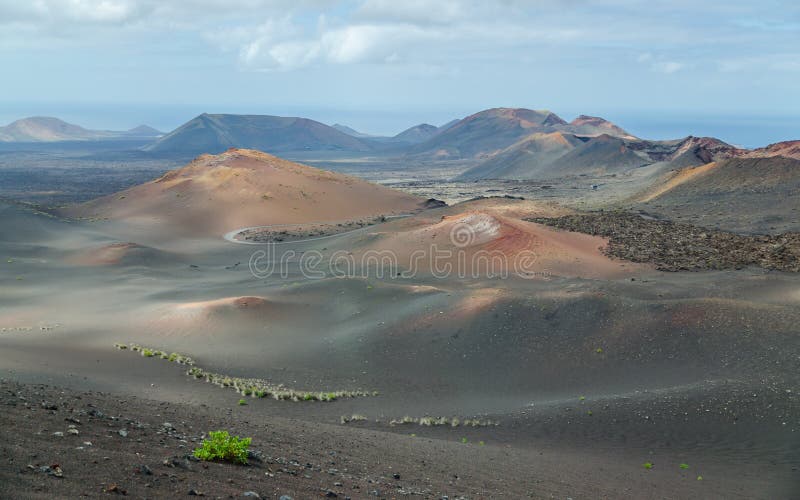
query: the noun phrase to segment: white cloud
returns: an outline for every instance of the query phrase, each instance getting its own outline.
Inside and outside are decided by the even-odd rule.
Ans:
[[[355,19],[360,21],[375,22],[384,22],[407,23],[420,25],[435,24],[446,24],[465,17],[467,7],[463,1],[447,0],[441,0],[434,2],[423,0],[367,0],[356,10]]]
[[[199,41],[230,57],[243,70],[266,71],[291,71],[314,65],[382,64],[436,69],[448,64],[456,72],[487,61],[536,65],[542,59],[582,60],[585,66],[602,59],[635,61],[650,71],[672,75],[686,69],[685,61],[692,60],[692,66],[715,67],[721,71],[745,71],[755,63],[725,59],[721,56],[738,52],[742,58],[753,57],[754,46],[768,51],[781,41],[791,46],[792,30],[756,29],[742,32],[740,18],[772,28],[774,15],[741,0],[711,0],[701,4],[688,0],[652,5],[651,15],[643,16],[631,8],[633,0],[505,0],[494,2],[471,0],[0,0],[0,48],[57,47],[146,44],[158,35],[163,40],[182,35],[186,49]],[[783,59],[762,67],[768,70],[795,71],[797,60]],[[784,8],[787,20],[800,10],[791,3]],[[194,55],[202,48],[193,45]]]
[[[686,66],[682,63],[673,61],[663,61],[651,64],[651,70],[662,73],[669,74],[675,73],[683,69]]]
[[[395,63],[403,61],[412,50],[441,37],[437,32],[410,25],[353,25],[329,29],[323,29],[311,36],[301,36],[299,30],[286,27],[277,28],[278,23],[270,21],[256,31],[260,32],[249,42],[245,44],[240,54],[240,62],[247,68],[259,70],[290,70],[316,63],[343,64],[370,63]]]
[[[728,73],[743,72],[758,72],[763,74],[765,72],[793,72],[800,71],[800,53],[781,53],[779,54],[762,54],[757,56],[730,58],[717,61],[717,66],[720,71]]]
[[[0,24],[13,23],[33,24],[46,25],[58,22],[97,23],[117,24],[132,21],[153,11],[155,5],[151,2],[137,2],[133,0],[57,0],[7,1],[3,0],[0,4]]]

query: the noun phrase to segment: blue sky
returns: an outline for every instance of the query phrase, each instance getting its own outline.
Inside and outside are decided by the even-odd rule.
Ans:
[[[711,134],[739,144],[754,145],[800,137],[800,4],[793,1],[765,0],[753,1],[503,0],[492,2],[464,0],[329,0],[0,0],[0,123],[30,115],[56,115],[92,128],[129,128],[142,122],[168,130],[201,112],[259,113],[308,116],[328,123],[341,122],[370,133],[395,133],[418,122],[442,123],[488,107],[505,106],[551,109],[568,120],[580,113],[602,115],[641,135],[656,138]]]

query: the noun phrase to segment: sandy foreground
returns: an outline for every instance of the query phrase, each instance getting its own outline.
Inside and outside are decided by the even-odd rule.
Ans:
[[[226,498],[253,492],[263,498],[401,498],[797,498],[800,491],[800,336],[800,285],[796,274],[755,268],[672,273],[606,256],[603,238],[545,227],[522,219],[565,215],[566,209],[506,198],[482,200],[425,211],[319,240],[287,242],[279,248],[295,257],[283,271],[260,275],[248,269],[256,248],[222,240],[223,231],[188,237],[153,232],[134,221],[61,220],[15,206],[0,206],[0,379],[0,498],[38,498],[122,495],[156,498],[194,494]],[[432,245],[454,252],[449,264],[489,251],[502,258],[496,274],[438,276],[429,264],[406,276],[403,258]],[[392,250],[401,262],[382,275],[368,265],[349,276],[310,277],[301,272],[299,256],[308,253],[357,257]],[[187,458],[206,432],[221,429],[253,438],[254,456],[249,466],[197,462]],[[249,380],[236,391],[187,374],[188,366],[130,349],[130,343],[191,357],[196,367],[221,379]],[[263,398],[242,392],[255,384],[272,392]],[[534,249],[521,277],[513,264]],[[420,425],[426,419],[448,419],[448,425]],[[278,263],[283,255],[266,253],[264,264]],[[333,402],[315,400],[327,393],[342,393]]]
[[[696,470],[678,468],[680,457],[656,453],[653,469],[647,470],[625,453],[595,450],[591,445],[579,449],[545,446],[529,449],[382,432],[308,423],[301,420],[265,417],[249,407],[222,408],[203,405],[184,405],[90,391],[81,391],[3,380],[0,384],[2,463],[0,470],[0,494],[8,498],[63,498],[126,495],[136,498],[159,498],[181,496],[276,498],[287,495],[293,498],[492,498],[791,498],[792,490],[774,483],[759,466],[704,464],[702,481],[698,481]],[[197,462],[190,452],[208,429],[227,429],[239,435],[253,437],[252,456],[248,465]]]

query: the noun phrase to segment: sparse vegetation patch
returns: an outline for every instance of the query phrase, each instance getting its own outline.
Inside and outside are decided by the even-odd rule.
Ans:
[[[119,343],[115,344],[116,349],[138,352],[145,357],[154,357],[189,366],[186,374],[198,380],[203,380],[223,388],[232,388],[245,397],[262,398],[271,397],[277,400],[288,401],[312,401],[331,402],[338,399],[347,398],[377,396],[378,391],[347,390],[315,392],[311,391],[304,391],[288,388],[281,384],[275,384],[263,379],[233,377],[207,371],[195,365],[195,361],[190,357],[174,352],[169,354],[161,350],[145,347],[135,344],[124,344]]]
[[[398,419],[394,419],[389,422],[390,426],[414,424],[422,426],[436,427],[440,426],[457,427],[485,427],[498,426],[499,422],[487,419],[469,418],[462,419],[458,417],[434,417],[430,416],[418,417],[405,416]]]
[[[213,461],[217,460],[243,464],[247,464],[248,452],[251,441],[251,438],[240,438],[237,436],[232,436],[226,431],[213,431],[209,433],[209,438],[204,440],[201,447],[194,450],[194,456],[199,459],[205,461]]]

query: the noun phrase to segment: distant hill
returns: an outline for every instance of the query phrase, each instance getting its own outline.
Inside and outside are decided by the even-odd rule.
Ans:
[[[673,219],[689,220],[700,225],[737,231],[771,233],[800,230],[800,160],[781,156],[767,157],[738,157],[682,169],[674,172],[649,189],[638,200],[638,207],[650,213]]]
[[[748,152],[714,138],[696,137],[690,136],[684,139],[668,141],[650,141],[634,138],[628,135],[618,136],[603,134],[596,136],[581,135],[564,132],[555,132],[547,134],[536,133],[512,145],[460,175],[461,180],[472,180],[489,178],[527,180],[544,179],[581,175],[600,175],[623,172],[647,165],[655,165],[656,173],[705,164],[709,162],[740,156]],[[592,125],[594,131],[609,129],[621,132],[625,131],[603,120]],[[583,132],[589,131],[585,122],[580,125]]]
[[[81,217],[97,217],[134,224],[159,234],[219,237],[226,232],[249,226],[328,221],[339,222],[347,219],[405,213],[423,208],[424,199],[353,177],[292,162],[254,150],[232,149],[218,155],[202,155],[184,167],[169,172],[157,179],[108,196],[66,209],[65,215]]]
[[[773,157],[780,156],[800,160],[800,140],[794,141],[785,141],[769,145],[763,148],[755,149],[745,155],[748,157],[754,158],[767,157]]]
[[[439,132],[439,128],[433,125],[423,123],[410,128],[398,134],[392,138],[392,142],[402,142],[410,144],[415,144],[423,142],[431,138]]]
[[[461,159],[488,158],[505,151],[510,147],[523,141],[532,134],[548,134],[558,132],[580,136],[610,135],[631,139],[636,139],[619,127],[601,118],[582,115],[569,123],[550,111],[519,108],[493,108],[471,115],[451,125],[442,127],[439,132],[428,140],[410,149],[409,155],[433,159]]]
[[[460,178],[464,180],[486,179],[490,178],[499,179],[527,179],[552,177],[548,171],[548,166],[558,158],[568,153],[583,142],[577,136],[560,132],[535,133],[514,144],[482,163],[464,173]]]
[[[373,137],[369,134],[363,133],[356,130],[348,126],[336,123],[336,124],[331,125],[331,127],[341,132],[354,137],[360,138]]]
[[[649,159],[638,153],[633,149],[621,138],[604,134],[588,140],[552,162],[549,166],[550,170],[564,176],[588,174],[599,174],[616,173],[635,168],[651,163]]]
[[[30,117],[18,120],[6,126],[0,128],[0,142],[40,142],[81,141],[126,138],[154,138],[162,133],[144,125],[123,132],[90,130],[74,124],[68,123],[55,117]]]
[[[438,127],[439,131],[444,131],[450,128],[462,120],[458,119],[454,119]]]
[[[584,115],[580,115],[569,123],[569,132],[578,135],[596,136],[605,134],[618,137],[622,137],[628,139],[635,139],[635,137],[616,125],[602,118]]]
[[[671,151],[668,158],[671,168],[680,168],[700,165],[743,155],[747,152],[715,138],[709,137],[698,137],[690,136],[677,143],[674,151]]]
[[[149,126],[145,125],[140,125],[125,132],[124,131],[124,135],[132,137],[158,137],[164,135],[164,133]]]
[[[447,129],[411,149],[409,154],[423,157],[447,159],[472,158],[492,155],[534,133],[555,131],[554,126],[567,124],[550,111],[539,111],[517,108],[495,108],[476,113],[461,120]]]
[[[142,149],[156,153],[191,154],[207,153],[212,154],[220,153],[230,148],[247,148],[273,152],[312,150],[370,151],[371,147],[360,139],[342,132],[332,127],[313,120],[303,118],[262,115],[202,114]]]

